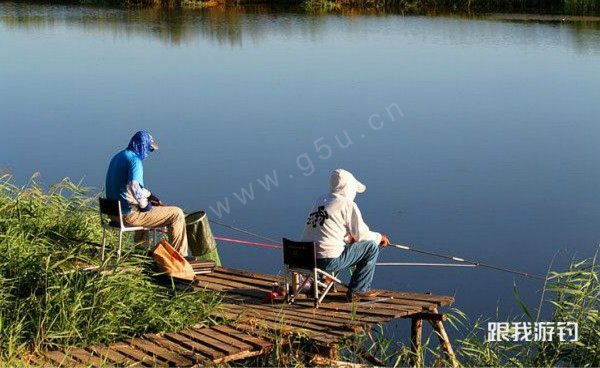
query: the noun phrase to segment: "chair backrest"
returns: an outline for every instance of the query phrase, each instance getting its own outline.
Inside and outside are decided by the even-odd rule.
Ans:
[[[315,250],[316,246],[314,242],[298,242],[283,238],[283,250],[284,264],[291,268],[312,269],[316,268],[316,254]]]
[[[118,222],[116,225],[123,227],[122,218],[122,213],[121,208],[120,201],[103,198],[99,198],[99,205],[101,217],[101,221],[103,215],[109,217],[112,221],[116,222],[118,218]]]

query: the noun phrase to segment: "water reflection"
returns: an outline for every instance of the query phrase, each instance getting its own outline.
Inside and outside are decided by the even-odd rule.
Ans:
[[[354,28],[363,26],[355,20],[373,17],[396,17],[403,13],[393,9],[344,9],[333,14],[305,11],[298,7],[286,7],[270,5],[253,5],[218,7],[206,9],[156,8],[128,9],[91,6],[79,6],[0,2],[0,24],[9,29],[38,29],[62,26],[79,28],[91,33],[98,32],[108,32],[118,38],[137,36],[150,37],[174,46],[205,39],[219,44],[241,47],[247,42],[258,43],[270,36],[287,37],[298,32],[314,40],[323,37],[330,25]],[[580,51],[596,50],[600,39],[595,31],[600,29],[600,18],[587,17],[580,20],[574,18],[566,23],[559,18],[527,17],[510,15],[474,16],[445,14],[445,20],[492,20],[496,22],[513,22],[529,26],[535,26],[542,23],[565,31],[560,33]],[[486,36],[474,31],[469,25],[454,29],[454,33],[445,33],[443,23],[439,29],[411,27],[412,32],[416,29],[424,34],[438,33],[453,42],[468,44],[470,39]],[[438,11],[432,10],[425,15],[439,16]],[[497,34],[498,29],[490,29],[494,37],[504,37]],[[339,24],[340,15],[345,20]],[[507,39],[515,36],[507,33]]]

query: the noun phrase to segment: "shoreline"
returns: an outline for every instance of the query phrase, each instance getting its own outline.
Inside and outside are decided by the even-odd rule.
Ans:
[[[64,0],[60,1],[38,0],[25,1],[30,4],[53,5],[72,5],[129,8],[149,8],[158,7],[192,9],[199,9],[217,7],[241,7],[259,5],[265,6],[298,8],[315,11],[358,10],[379,11],[392,14],[437,16],[442,15],[452,15],[480,17],[491,19],[531,21],[573,21],[600,22],[600,0],[551,0],[547,1],[529,0],[510,0],[502,2],[497,2],[493,0],[444,0],[440,1],[428,0],[236,0],[232,1],[228,0]],[[9,4],[13,2],[0,0],[0,4]]]

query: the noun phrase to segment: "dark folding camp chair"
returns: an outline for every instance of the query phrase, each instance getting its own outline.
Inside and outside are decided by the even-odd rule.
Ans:
[[[316,260],[316,246],[314,242],[296,242],[283,238],[283,245],[284,265],[285,291],[291,291],[287,293],[287,302],[292,304],[305,287],[311,282],[315,308],[318,308],[325,297],[335,284],[341,282],[337,277],[318,268]],[[299,286],[295,281],[298,274],[305,277]],[[296,289],[290,288],[290,284],[297,286]]]

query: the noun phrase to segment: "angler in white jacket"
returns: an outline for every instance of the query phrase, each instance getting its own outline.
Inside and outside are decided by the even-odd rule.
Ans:
[[[312,210],[308,217],[301,241],[315,241],[317,246],[317,266],[327,272],[336,272],[356,265],[352,275],[347,296],[349,301],[357,301],[362,298],[377,295],[370,288],[380,247],[385,247],[390,243],[385,235],[371,231],[362,218],[361,212],[354,200],[357,193],[362,193],[366,190],[366,186],[360,182],[348,171],[339,168],[331,173],[330,182],[331,192],[322,196],[316,201]]]

